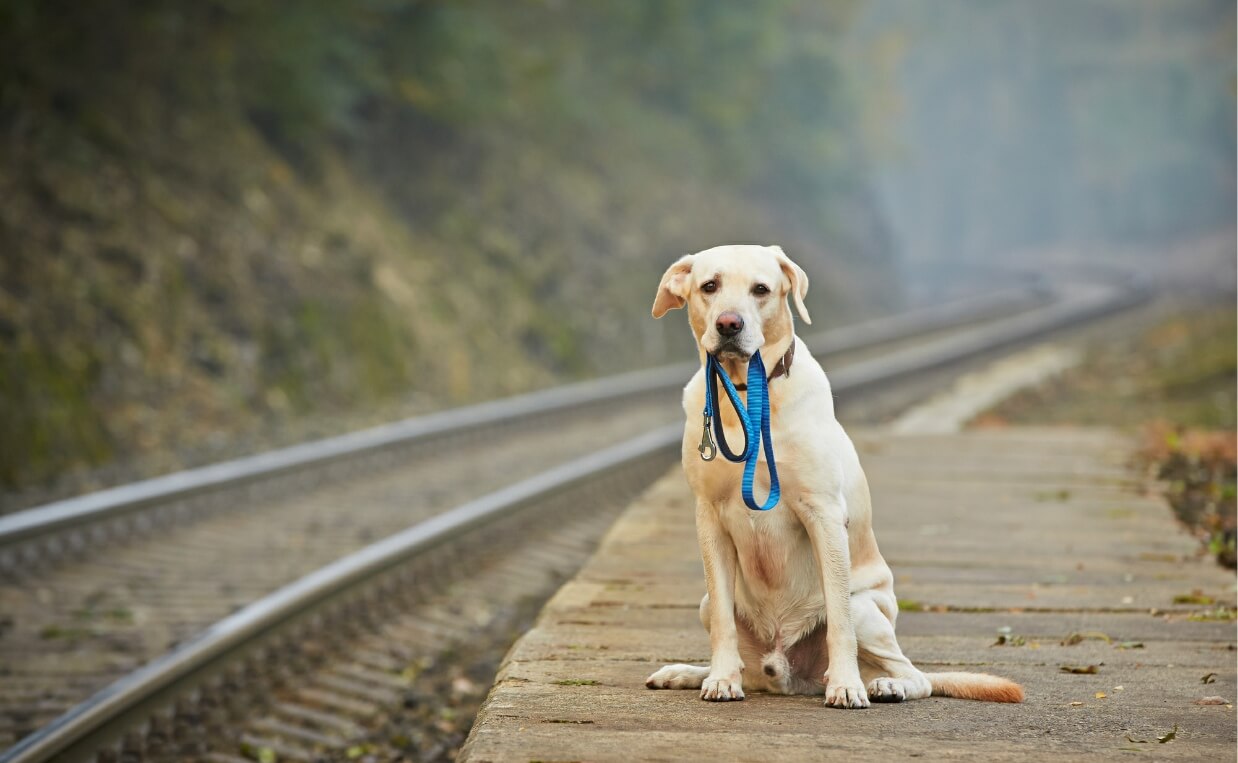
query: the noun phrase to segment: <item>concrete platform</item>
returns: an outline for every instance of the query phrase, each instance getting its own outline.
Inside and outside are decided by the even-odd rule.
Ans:
[[[741,703],[705,703],[695,691],[650,691],[644,677],[666,662],[709,663],[708,640],[696,617],[704,585],[693,525],[692,498],[677,466],[623,515],[588,565],[548,603],[537,625],[513,647],[460,757],[464,760],[830,760],[858,754],[969,760],[1032,760],[1142,754],[1147,759],[1235,760],[1235,622],[1195,620],[1206,607],[1174,604],[1174,596],[1198,590],[1233,608],[1235,576],[1196,555],[1198,544],[1174,523],[1167,505],[1135,491],[1124,438],[1108,431],[1024,429],[925,436],[860,433],[856,438],[873,488],[878,542],[896,574],[896,591],[904,608],[897,623],[903,649],[921,668],[976,670],[1007,676],[1024,684],[1028,699],[1020,706],[935,698],[850,712],[823,707],[821,698],[751,694]],[[1000,630],[1019,638],[1023,646],[994,646]],[[1097,674],[1070,674],[1062,666],[1097,666]],[[1202,697],[1220,695],[1231,705],[1196,705]],[[1155,739],[1177,726],[1176,738],[1163,744]],[[1063,645],[1072,632],[1087,635],[1083,642]]]

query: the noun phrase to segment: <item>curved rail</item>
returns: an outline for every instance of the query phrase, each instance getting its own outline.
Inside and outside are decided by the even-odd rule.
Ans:
[[[679,448],[683,429],[678,423],[572,461],[511,486],[469,502],[347,556],[260,599],[202,632],[198,637],[109,686],[0,756],[0,763],[29,763],[51,759],[85,759],[120,737],[125,730],[203,684],[212,672],[216,672],[291,628],[301,626],[352,596],[363,596],[379,581],[417,558],[525,510],[533,510],[554,497],[599,480],[621,476],[627,489],[641,489],[666,468]],[[979,325],[833,373],[834,391],[848,393],[986,353],[1131,306],[1145,298],[1143,289],[1135,288],[1084,287],[1067,290],[1054,302],[990,324]]]
[[[1149,295],[1142,284],[1132,280],[1123,286],[1081,285],[1063,288],[1055,302],[1015,314],[999,321],[962,329],[945,337],[929,341],[890,355],[855,363],[831,373],[831,383],[836,391],[859,388],[896,380],[912,373],[918,373],[941,367],[1098,318],[1141,303]]]
[[[348,460],[453,435],[527,421],[598,405],[611,405],[639,397],[677,389],[695,371],[696,363],[679,363],[557,387],[523,395],[407,419],[346,434],[110,488],[0,517],[0,572],[33,564],[40,555],[39,544],[87,544],[93,535],[103,537],[108,534],[97,530],[106,523],[132,521],[148,510],[161,509],[222,490],[233,490],[294,474],[305,473]],[[1053,293],[1040,285],[1001,289],[985,295],[950,302],[812,335],[805,340],[814,354],[832,354],[921,335],[1045,305],[1051,301]],[[69,541],[60,539],[66,533],[79,533]]]

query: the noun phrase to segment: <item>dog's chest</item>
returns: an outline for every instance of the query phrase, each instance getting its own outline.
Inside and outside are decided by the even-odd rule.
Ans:
[[[722,510],[722,523],[736,549],[741,576],[749,588],[755,591],[775,592],[794,586],[803,571],[798,569],[803,560],[811,560],[812,556],[808,536],[798,517],[783,502],[768,512],[751,511],[741,504],[732,504]]]

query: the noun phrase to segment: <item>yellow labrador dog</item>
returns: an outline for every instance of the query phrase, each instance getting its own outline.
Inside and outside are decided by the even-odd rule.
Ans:
[[[788,295],[803,321],[810,322],[803,301],[808,289],[807,274],[778,247],[734,245],[713,248],[679,259],[663,275],[652,310],[655,319],[685,304],[701,357],[712,353],[736,384],[745,379],[748,360],[759,350],[768,369],[772,435],[783,500],[770,511],[751,511],[740,498],[743,465],[722,459],[703,461],[699,453],[706,378],[700,370],[685,387],[684,406],[687,415],[682,454],[683,467],[696,498],[696,522],[707,590],[700,606],[701,620],[711,639],[711,664],[707,667],[679,664],[664,666],[646,680],[655,689],[700,689],[702,699],[713,701],[743,700],[745,689],[788,694],[824,694],[827,706],[864,709],[871,701],[894,702],[937,695],[1002,702],[1022,702],[1021,686],[983,673],[922,673],[903,655],[895,637],[896,602],[891,571],[879,552],[872,528],[869,489],[854,446],[835,418],[831,388],[825,373],[794,333]],[[728,443],[744,442],[742,423],[724,400],[714,415],[721,416]],[[757,495],[769,490],[764,464],[758,464]]]

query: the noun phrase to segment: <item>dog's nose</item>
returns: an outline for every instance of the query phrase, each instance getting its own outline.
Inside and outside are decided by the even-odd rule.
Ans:
[[[737,312],[724,312],[718,318],[716,322],[716,328],[719,334],[726,337],[731,337],[736,335],[743,329],[744,323],[742,318]]]

